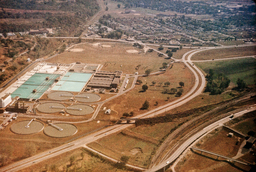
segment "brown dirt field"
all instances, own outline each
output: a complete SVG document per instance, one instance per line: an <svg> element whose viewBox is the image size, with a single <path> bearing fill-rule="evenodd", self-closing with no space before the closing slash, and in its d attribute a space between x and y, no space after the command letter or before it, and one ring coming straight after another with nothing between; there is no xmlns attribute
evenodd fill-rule
<svg viewBox="0 0 256 172"><path fill-rule="evenodd" d="M198 53L194 56L193 55L193 60L202 60L217 59L228 58L235 57L248 56L252 55L256 55L256 47L254 46L252 47L239 47L224 49L217 49L205 51Z"/></svg>
<svg viewBox="0 0 256 172"><path fill-rule="evenodd" d="M184 54L189 51L194 50L192 49L184 48L180 50L177 50L177 52L173 52L173 58L177 59L181 59L183 55Z"/></svg>
<svg viewBox="0 0 256 172"><path fill-rule="evenodd" d="M238 137L235 136L231 138L227 137L228 132L222 129L219 129L212 132L203 138L203 139L199 140L195 147L199 147L199 148L213 152L219 154L229 157L231 157L235 156L239 148L241 143L243 140L237 145L236 144ZM195 171L213 171L216 167L220 166L221 161L216 160L216 156L209 155L205 153L203 153L204 156L200 155L200 154L189 151L189 153L180 161L176 167L177 172L185 172L189 171L193 169ZM226 168L225 165L223 168L227 169Z"/></svg>
<svg viewBox="0 0 256 172"><path fill-rule="evenodd" d="M106 137L101 139L96 142L90 143L88 146L102 153L114 158L119 159L121 158L121 156L125 155L130 157L128 163L129 163L143 167L147 167L149 165L152 151L156 148L156 145L151 143L140 140L118 133L119 134L114 134L109 137ZM138 154L133 154L132 150L134 149L138 149L142 150L137 153Z"/></svg>
<svg viewBox="0 0 256 172"><path fill-rule="evenodd" d="M119 172L129 172L129 170L125 169L119 169L109 163L94 156L89 153L82 148L81 149L77 149L73 151L68 152L56 157L49 159L38 164L32 166L28 168L21 170L21 172L33 171L34 172L39 172L47 170L47 171L52 169L54 165L56 169L60 171L67 170L87 171L96 172L102 171L106 172L110 172L114 171ZM74 156L75 158L74 164L70 166L70 157L71 157ZM84 157L82 158L81 154L83 151Z"/></svg>
<svg viewBox="0 0 256 172"><path fill-rule="evenodd" d="M111 71L121 70L125 73L133 74L135 72L139 72L139 74L143 74L147 69L153 69L151 70L156 71L161 67L163 62L169 62L169 60L162 58L157 57L154 53L149 53L131 54L126 52L126 50L135 49L132 45L128 44L112 43L103 43L112 47L108 48L95 47L93 44L86 43L86 44L76 46L73 48L81 48L85 50L82 52L65 52L50 60L47 62L60 63L72 63L75 61L77 61L85 63L102 64L103 66L102 70ZM141 65L138 70L134 69L139 65ZM140 51L139 49L136 50Z"/></svg>
<svg viewBox="0 0 256 172"><path fill-rule="evenodd" d="M156 76L140 77L138 78L144 82L140 85L136 85L134 89L127 93L106 103L105 106L109 107L114 110L118 112L118 116L115 118L120 118L123 113L134 111L135 115L143 113L148 110L140 110L141 107L145 100L149 101L150 106L149 111L157 107L157 106L154 106L155 102L158 101L158 107L172 101L176 99L175 95L167 94L162 94L163 89L169 89L179 87L179 82L182 81L185 83L183 95L190 90L194 82L193 77L189 70L186 68L182 68L185 66L181 63L175 63L172 68L168 70L164 73ZM141 92L143 84L147 84L149 88L146 92ZM163 87L164 82L168 81L171 83L169 87ZM153 86L151 86L152 81L154 81L157 83ZM161 82L163 83L161 87L157 87ZM167 97L170 99L167 101Z"/></svg>

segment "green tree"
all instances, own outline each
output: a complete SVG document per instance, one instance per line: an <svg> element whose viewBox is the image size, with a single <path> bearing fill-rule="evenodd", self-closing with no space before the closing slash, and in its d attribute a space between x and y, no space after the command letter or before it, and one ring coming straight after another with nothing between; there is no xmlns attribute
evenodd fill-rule
<svg viewBox="0 0 256 172"><path fill-rule="evenodd" d="M70 165L74 165L73 164L75 161L75 156L71 156L70 159Z"/></svg>
<svg viewBox="0 0 256 172"><path fill-rule="evenodd" d="M163 46L164 45L159 45L161 46L157 49L160 51L164 49Z"/></svg>
<svg viewBox="0 0 256 172"><path fill-rule="evenodd" d="M177 90L176 88L171 88L169 94L174 94L178 91Z"/></svg>
<svg viewBox="0 0 256 172"><path fill-rule="evenodd" d="M142 90L145 92L148 88L148 87L145 83L142 87Z"/></svg>
<svg viewBox="0 0 256 172"><path fill-rule="evenodd" d="M151 69L147 69L145 72L145 73L147 76L153 71Z"/></svg>
<svg viewBox="0 0 256 172"><path fill-rule="evenodd" d="M237 86L238 90L242 90L241 91L245 89L246 85L246 84L242 79L238 78L236 84L237 82Z"/></svg>
<svg viewBox="0 0 256 172"><path fill-rule="evenodd" d="M175 96L178 97L180 97L182 94L182 92L178 91Z"/></svg>
<svg viewBox="0 0 256 172"><path fill-rule="evenodd" d="M154 81L152 81L152 85L155 85L157 83Z"/></svg>
<svg viewBox="0 0 256 172"><path fill-rule="evenodd" d="M123 156L119 159L125 164L128 162L129 158L129 156Z"/></svg>
<svg viewBox="0 0 256 172"><path fill-rule="evenodd" d="M83 161L85 155L84 152L81 152L81 157Z"/></svg>
<svg viewBox="0 0 256 172"><path fill-rule="evenodd" d="M146 99L145 102L143 104L141 109L144 110L149 108L149 103Z"/></svg>
<svg viewBox="0 0 256 172"><path fill-rule="evenodd" d="M173 55L173 53L172 52L168 52L168 56L170 59Z"/></svg>
<svg viewBox="0 0 256 172"><path fill-rule="evenodd" d="M122 114L124 115L122 116L128 117L129 115L130 114L126 112Z"/></svg>
<svg viewBox="0 0 256 172"><path fill-rule="evenodd" d="M134 113L132 110L130 113L130 117L131 117L135 114Z"/></svg>
<svg viewBox="0 0 256 172"><path fill-rule="evenodd" d="M106 6L105 11L108 11L108 7L107 8Z"/></svg>
<svg viewBox="0 0 256 172"><path fill-rule="evenodd" d="M165 61L163 64L162 62L162 67L165 68L167 68L167 64L168 65Z"/></svg>
<svg viewBox="0 0 256 172"><path fill-rule="evenodd" d="M117 4L117 7L120 8L122 6L119 4Z"/></svg>
<svg viewBox="0 0 256 172"><path fill-rule="evenodd" d="M184 82L179 82L179 85L182 87L184 87Z"/></svg>
<svg viewBox="0 0 256 172"><path fill-rule="evenodd" d="M138 79L137 82L139 85L143 82L142 81Z"/></svg>
<svg viewBox="0 0 256 172"><path fill-rule="evenodd" d="M170 82L168 81L164 83L165 86L169 86L170 84Z"/></svg>

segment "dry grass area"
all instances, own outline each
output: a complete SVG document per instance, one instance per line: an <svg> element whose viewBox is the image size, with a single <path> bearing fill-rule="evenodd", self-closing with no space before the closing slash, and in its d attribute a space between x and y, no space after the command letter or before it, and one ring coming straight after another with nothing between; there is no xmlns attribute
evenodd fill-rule
<svg viewBox="0 0 256 172"><path fill-rule="evenodd" d="M224 49L216 49L200 52L196 54L197 55L193 57L193 60L204 60L215 59L219 59L235 57L247 56L256 55L256 47L254 46L250 47L239 47Z"/></svg>
<svg viewBox="0 0 256 172"><path fill-rule="evenodd" d="M167 113L175 113L182 112L195 108L203 107L204 106L211 105L219 103L223 101L230 100L235 97L231 96L233 95L230 95L230 92L226 92L219 95L209 95L209 93L203 93L193 99L187 103L181 106L174 109Z"/></svg>
<svg viewBox="0 0 256 172"><path fill-rule="evenodd" d="M221 160L217 160L217 157L203 153L203 156L199 153L197 153L189 151L180 161L176 167L176 171L179 172L185 172L193 170L194 171L222 171L220 170L229 171L238 171L242 170L240 168L245 168L246 170L246 167L239 166L237 169L236 166L232 166L228 163ZM232 138L228 137L227 136L228 132L223 129L219 129L212 132L203 138L204 139L199 140L195 147L199 147L199 148L219 154L229 157L231 157L235 156L238 150L243 139L236 146L236 143L238 139L238 137L234 135Z"/></svg>
<svg viewBox="0 0 256 172"><path fill-rule="evenodd" d="M222 41L216 42L223 45L240 45L244 44L244 41L242 40L235 40L237 41L234 40L230 41Z"/></svg>
<svg viewBox="0 0 256 172"><path fill-rule="evenodd" d="M184 54L189 51L193 50L194 49L184 48L180 50L178 50L175 52L173 52L173 58L177 59L181 59Z"/></svg>
<svg viewBox="0 0 256 172"><path fill-rule="evenodd" d="M114 134L110 137L106 137L101 139L96 142L90 143L88 146L100 152L116 159L120 159L123 155L128 156L130 157L128 163L139 166L143 167L147 167L149 165L151 157L151 154L156 147L156 145L147 141L139 140L139 139L128 136L121 133L117 133L119 134Z"/></svg>
<svg viewBox="0 0 256 172"><path fill-rule="evenodd" d="M141 134L146 136L149 137L153 138L159 141L160 141L177 126L181 123L185 121L189 118L180 118L171 122L161 123L156 124L152 125L142 125L135 127L130 128L131 131L135 133Z"/></svg>
<svg viewBox="0 0 256 172"><path fill-rule="evenodd" d="M250 118L242 121L238 123L237 123L233 126L231 127L241 132L246 135L247 135L249 131L253 131L256 132L256 125L254 121L253 120L255 119L256 115L252 118Z"/></svg>
<svg viewBox="0 0 256 172"><path fill-rule="evenodd" d="M129 73L133 74L135 72L139 72L139 74L143 74L147 69L153 69L151 70L156 71L161 67L163 62L169 62L170 60L158 57L155 52L149 53L143 53L142 50L135 48L130 44L114 43L107 43L107 42L103 44L112 46L110 47L103 48L100 46L93 46L93 44L87 43L78 45L73 48L80 48L85 50L82 52L65 52L52 59L48 60L48 62L61 63L65 63L69 64L78 61L84 63L102 64L104 67L100 70L113 71L120 70L125 73ZM136 50L142 53L133 53L127 53L126 50ZM139 66L137 71L135 68Z"/></svg>
<svg viewBox="0 0 256 172"><path fill-rule="evenodd" d="M105 106L106 106L118 112L117 116L111 116L114 118L120 118L123 113L133 111L135 116L142 113L146 112L148 110L139 110L146 99L149 103L149 111L157 107L177 99L179 97L175 97L175 94L163 94L162 91L166 89L176 88L179 87L179 82L181 81L185 83L183 95L184 95L190 90L194 83L193 77L190 71L181 63L174 63L173 67L167 70L164 74L148 76L149 77L138 77L142 81L142 85L137 85L133 90L106 103ZM147 84L149 88L146 92L141 92L143 84ZM168 81L170 82L170 86L167 87L163 84ZM156 81L156 85L152 85L152 81ZM155 106L155 104L157 101L159 105ZM166 98L169 97L169 101L168 98Z"/></svg>
<svg viewBox="0 0 256 172"><path fill-rule="evenodd" d="M51 171L60 171L64 172L67 171L73 171L82 172L86 171L95 172L103 171L106 172L114 172L112 171L121 172L129 172L129 170L125 169L119 169L115 167L115 164L111 164L101 159L96 156L94 156L85 150L86 149L80 148L82 149L77 149L73 151L68 152L56 157L49 159L45 161L32 166L23 170L21 170L21 172L34 171L32 172ZM70 158L74 156L74 161L72 165L70 163Z"/></svg>

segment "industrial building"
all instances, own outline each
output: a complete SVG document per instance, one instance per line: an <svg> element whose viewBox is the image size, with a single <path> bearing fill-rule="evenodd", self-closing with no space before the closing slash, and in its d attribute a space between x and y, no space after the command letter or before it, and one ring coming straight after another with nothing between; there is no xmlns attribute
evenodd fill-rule
<svg viewBox="0 0 256 172"><path fill-rule="evenodd" d="M117 88L120 82L121 77L122 75L122 71L109 72L107 71L98 71L100 72L96 72L93 77L90 81L87 86L88 89L88 87L95 88L107 88L105 89Z"/></svg>

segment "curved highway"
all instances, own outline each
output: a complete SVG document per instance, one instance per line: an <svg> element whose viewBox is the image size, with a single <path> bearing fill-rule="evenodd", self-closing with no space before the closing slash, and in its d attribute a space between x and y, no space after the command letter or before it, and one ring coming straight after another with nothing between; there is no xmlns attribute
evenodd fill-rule
<svg viewBox="0 0 256 172"><path fill-rule="evenodd" d="M133 125L129 124L127 125L118 125L109 127L74 141L56 148L49 150L31 157L9 165L2 168L0 168L0 171L17 171L43 161L50 158L60 155L63 153L82 147L88 144L106 136L113 134ZM193 50L188 52L183 55L182 60L187 67L191 70L195 77L195 83L192 89L186 94L180 98L175 101L169 103L140 115L136 116L138 118L152 117L163 113L169 110L173 109L186 103L202 93L206 83L205 78L203 74L191 61L191 57L195 54L202 51L208 50L214 48L204 48L206 49ZM181 145L176 152L172 156L167 159L170 162L174 161L182 152L186 149L187 145ZM162 163L147 171L155 171L164 167L167 163ZM139 170L144 170L138 167L133 167ZM224 46L219 48L225 48ZM197 138L201 135L199 134ZM187 61L186 59L187 56Z"/></svg>

